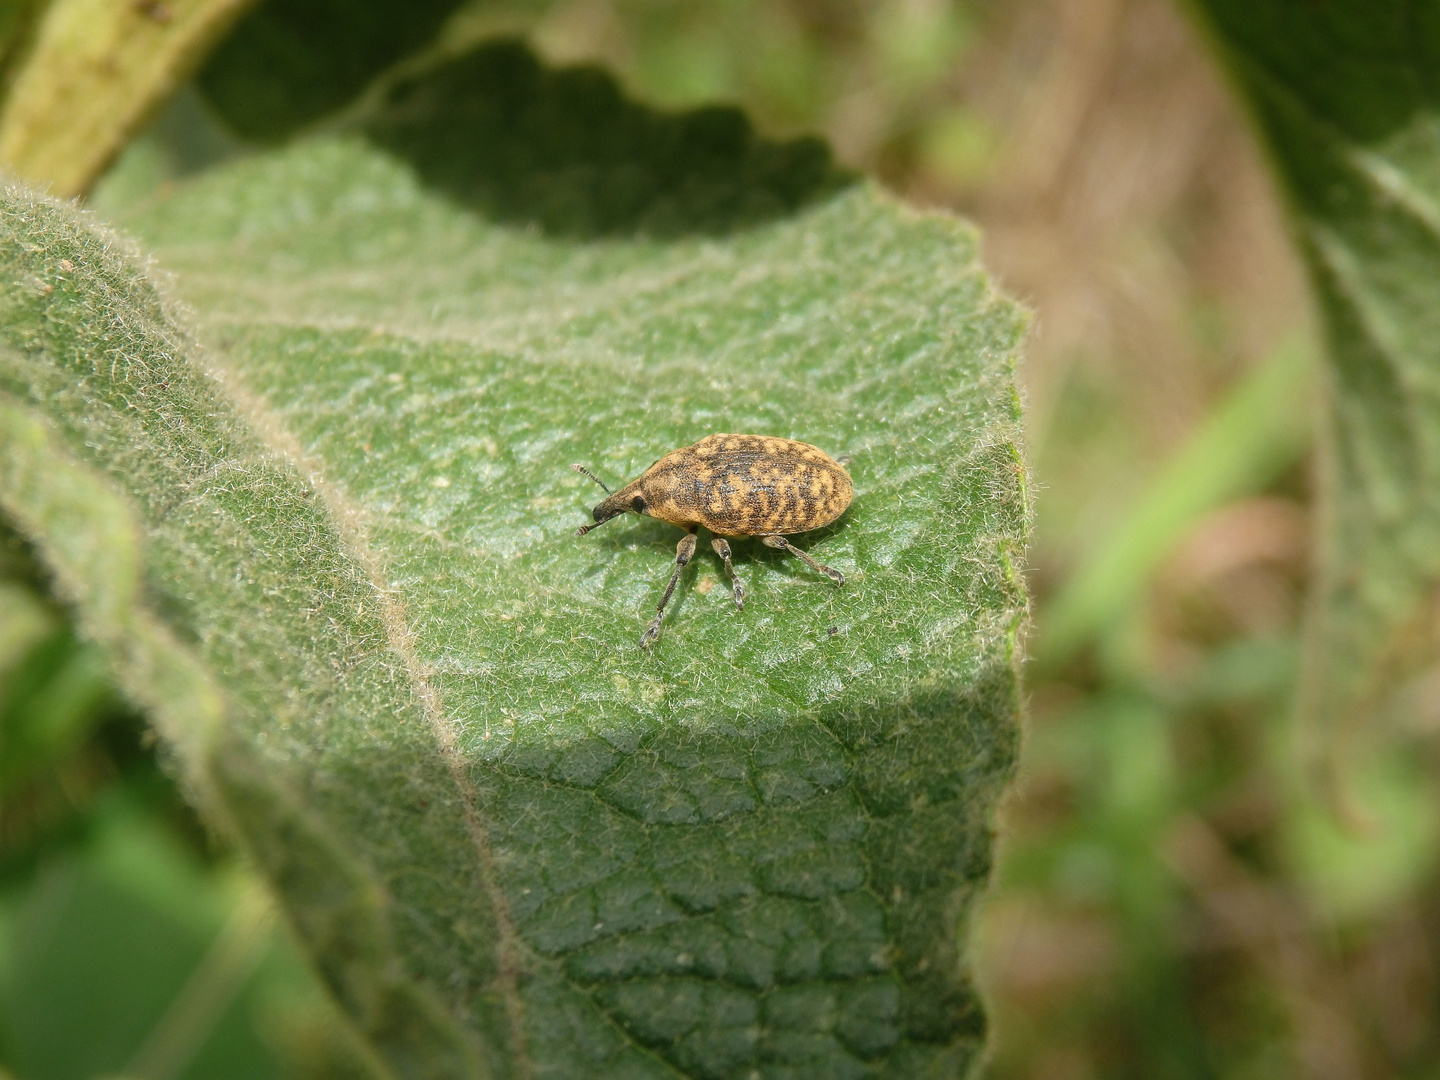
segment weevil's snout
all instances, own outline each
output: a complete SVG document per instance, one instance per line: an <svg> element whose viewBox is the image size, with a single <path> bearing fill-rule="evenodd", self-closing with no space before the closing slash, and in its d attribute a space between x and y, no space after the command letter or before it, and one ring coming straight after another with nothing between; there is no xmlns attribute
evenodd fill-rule
<svg viewBox="0 0 1440 1080"><path fill-rule="evenodd" d="M594 507L592 516L596 524L601 524L627 511L629 507L621 503L616 496L612 496Z"/></svg>
<svg viewBox="0 0 1440 1080"><path fill-rule="evenodd" d="M602 524L624 513L642 510L644 506L637 506L637 498L622 492L612 495L594 507L592 513L593 523L582 526L577 530L577 535L582 536Z"/></svg>

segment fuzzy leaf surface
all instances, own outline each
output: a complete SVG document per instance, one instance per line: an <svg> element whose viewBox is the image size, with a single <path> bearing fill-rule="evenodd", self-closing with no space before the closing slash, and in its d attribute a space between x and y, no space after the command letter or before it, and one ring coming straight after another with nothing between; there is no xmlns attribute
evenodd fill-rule
<svg viewBox="0 0 1440 1080"><path fill-rule="evenodd" d="M1329 732L1381 694L1440 579L1440 306L1440 116L1440 4L1432 0L1343 0L1310 9L1280 1L1198 0L1199 8L1255 117L1287 193L1315 288L1328 345L1327 407L1319 599L1309 627L1304 712Z"/></svg>
<svg viewBox="0 0 1440 1080"><path fill-rule="evenodd" d="M528 1077L897 1077L962 1075L983 1044L984 1020L963 958L963 922L991 864L993 802L1012 771L1017 742L1016 641L1025 607L1017 571L1028 517L1012 368L1024 319L978 269L974 234L949 218L914 214L862 184L792 202L774 198L775 156L730 121L700 123L738 167L728 184L699 190L683 173L538 155L548 195L538 203L456 194L392 114L372 132L318 139L228 165L147 206L114 211L153 254L187 308L184 331L129 256L71 212L13 192L5 208L3 342L0 388L32 469L7 480L5 507L59 567L75 519L36 480L49 456L106 494L139 555L126 611L220 699L220 716L187 740L179 713L162 724L194 771L193 788L247 843L321 970L383 1061L404 1075ZM580 461L618 483L664 453L717 430L782 434L850 455L857 497L844 519L797 542L848 577L843 590L760 543L735 545L749 595L741 612L707 544L685 572L656 646L636 647L674 558L677 529L630 516L575 538L599 492L567 468ZM624 176L656 177L658 216L616 193ZM98 631L114 601L88 616L122 669L126 635ZM144 664L129 684L144 699Z"/></svg>

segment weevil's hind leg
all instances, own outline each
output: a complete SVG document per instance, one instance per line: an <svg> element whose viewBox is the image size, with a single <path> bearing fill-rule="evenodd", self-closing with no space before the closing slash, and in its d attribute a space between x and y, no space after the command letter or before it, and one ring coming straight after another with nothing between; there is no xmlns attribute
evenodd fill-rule
<svg viewBox="0 0 1440 1080"><path fill-rule="evenodd" d="M712 547L721 558L732 583L732 595L737 609L743 609L745 597L745 590L743 582L739 577L733 566L731 549L726 539L715 536L712 540Z"/></svg>
<svg viewBox="0 0 1440 1080"><path fill-rule="evenodd" d="M777 535L762 536L762 542L770 547L785 550L801 559L816 571L829 577L839 585L844 585L845 579L841 572L820 563L807 553L799 549L789 542L785 537Z"/></svg>
<svg viewBox="0 0 1440 1080"><path fill-rule="evenodd" d="M658 638L664 611L675 589L682 571L694 555L697 544L696 531L694 527L678 542L675 567L659 602L656 615L641 637L640 644L642 648L647 647Z"/></svg>

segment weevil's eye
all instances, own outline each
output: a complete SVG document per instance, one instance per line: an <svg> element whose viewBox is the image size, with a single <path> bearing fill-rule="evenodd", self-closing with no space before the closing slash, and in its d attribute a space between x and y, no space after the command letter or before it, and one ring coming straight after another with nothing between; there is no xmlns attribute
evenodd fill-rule
<svg viewBox="0 0 1440 1080"><path fill-rule="evenodd" d="M634 512L643 513L646 508L646 503L643 497L637 495L632 501L631 507Z"/></svg>

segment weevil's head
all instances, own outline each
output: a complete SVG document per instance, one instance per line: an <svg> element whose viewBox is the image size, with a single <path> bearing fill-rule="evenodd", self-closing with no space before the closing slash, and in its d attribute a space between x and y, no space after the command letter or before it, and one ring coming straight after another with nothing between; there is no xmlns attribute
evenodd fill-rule
<svg viewBox="0 0 1440 1080"><path fill-rule="evenodd" d="M649 509L647 501L638 480L611 495L593 508L592 515L595 523L585 526L586 531L622 514L631 512L643 514Z"/></svg>
<svg viewBox="0 0 1440 1080"><path fill-rule="evenodd" d="M584 525L577 529L577 535L581 536L609 520L625 513L647 513L649 504L644 488L644 477L638 479L616 492L612 492L587 469L579 465L571 467L591 478L607 492L607 498L593 508L592 514L593 523Z"/></svg>

